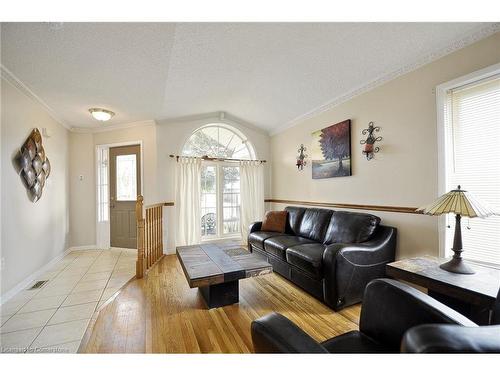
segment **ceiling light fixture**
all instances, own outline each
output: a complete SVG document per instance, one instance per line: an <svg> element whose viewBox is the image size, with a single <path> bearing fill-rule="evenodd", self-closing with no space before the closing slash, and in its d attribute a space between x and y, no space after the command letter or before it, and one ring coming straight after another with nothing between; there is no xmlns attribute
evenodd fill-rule
<svg viewBox="0 0 500 375"><path fill-rule="evenodd" d="M90 108L89 111L94 118L95 119L104 122L110 120L115 114L114 112L101 108Z"/></svg>

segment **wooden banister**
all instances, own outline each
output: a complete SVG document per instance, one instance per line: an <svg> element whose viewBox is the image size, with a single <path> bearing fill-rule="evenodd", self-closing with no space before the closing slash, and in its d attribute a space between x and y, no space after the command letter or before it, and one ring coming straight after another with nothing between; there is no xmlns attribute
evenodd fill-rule
<svg viewBox="0 0 500 375"><path fill-rule="evenodd" d="M154 207L163 206L174 206L174 202L158 202L160 203L152 204L144 207L146 208L146 209Z"/></svg>
<svg viewBox="0 0 500 375"><path fill-rule="evenodd" d="M145 221L143 217L143 199L142 195L138 195L136 203L136 211L137 233L137 246L138 254L137 252L136 271L136 277L141 279L144 275L144 260L145 242L144 237Z"/></svg>
<svg viewBox="0 0 500 375"><path fill-rule="evenodd" d="M143 200L143 195L137 196L136 209L137 231L137 249L136 278L143 278L148 269L152 267L163 255L163 206L173 206L173 202L162 202L144 207Z"/></svg>

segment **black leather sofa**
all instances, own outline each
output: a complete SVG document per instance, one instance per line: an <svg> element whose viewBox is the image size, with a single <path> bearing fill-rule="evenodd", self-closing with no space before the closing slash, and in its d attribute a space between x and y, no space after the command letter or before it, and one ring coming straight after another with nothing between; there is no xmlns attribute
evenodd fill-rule
<svg viewBox="0 0 500 375"><path fill-rule="evenodd" d="M285 207L288 213L285 233L281 233L261 231L262 222L256 222L250 225L248 240L249 250L262 255L272 264L273 270L324 302L335 310L360 302L366 286L371 280L385 276L385 265L395 259L397 229L392 227L380 225L380 218L368 214L315 208L293 207Z"/></svg>
<svg viewBox="0 0 500 375"><path fill-rule="evenodd" d="M500 325L480 327L462 315L425 294L398 281L387 279L378 279L369 283L366 289L360 318L359 331L352 331L318 343L283 315L273 313L252 322L251 332L255 353L432 353L500 353Z"/></svg>

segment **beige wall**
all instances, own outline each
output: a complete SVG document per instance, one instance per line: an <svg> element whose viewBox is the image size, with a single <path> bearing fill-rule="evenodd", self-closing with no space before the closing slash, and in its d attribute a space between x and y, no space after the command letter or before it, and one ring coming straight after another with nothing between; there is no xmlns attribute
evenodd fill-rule
<svg viewBox="0 0 500 375"><path fill-rule="evenodd" d="M70 167L69 171L70 193L70 242L71 246L91 246L96 244L96 228L95 221L96 209L95 160L95 148L92 134L84 134L71 132L69 137L70 151Z"/></svg>
<svg viewBox="0 0 500 375"><path fill-rule="evenodd" d="M500 62L500 32L490 37L429 64L302 122L272 137L271 142L272 166L272 198L309 201L378 205L417 206L432 202L438 195L437 178L436 100L434 90L437 85L496 63ZM300 173L294 165L297 149L301 143L310 145L312 132L346 119L351 119L352 170L353 175L349 177L315 180L311 179L311 163ZM438 240L437 219L430 217L408 214L373 212L383 218L384 223L398 227L399 231L398 258L419 254L438 254ZM362 147L359 142L362 138L361 131L371 121L381 128L381 150L373 161L367 161L361 153Z"/></svg>
<svg viewBox="0 0 500 375"><path fill-rule="evenodd" d="M1 255L3 266L1 273L1 294L3 295L67 249L69 233L68 138L68 130L58 123L36 102L2 78L1 83L1 185L2 215ZM51 137L43 137L43 144L51 163L51 174L46 183L41 199L34 204L30 201L21 180L12 163L12 158L35 126L40 129L46 128Z"/></svg>
<svg viewBox="0 0 500 375"><path fill-rule="evenodd" d="M226 121L246 134L256 149L257 157L272 160L267 166L266 197L286 199L385 205L418 206L434 199L437 193L437 167L436 118L434 88L438 84L498 62L500 58L500 33L387 83L270 138L260 130L230 121ZM180 153L183 143L195 129L208 123L219 121L216 117L189 121L165 121L138 127L89 134L71 133L70 183L71 187L71 245L76 247L96 244L95 223L95 145L142 140L143 144L143 177L145 203L175 200L174 161L167 155ZM352 120L353 177L312 181L310 165L302 172L297 172L294 162L298 145L311 141L311 132L347 118ZM415 215L377 212L386 224L398 226L400 233L399 257L422 253L437 253L437 219ZM359 143L361 130L371 121L382 127L382 149L375 159L369 162L363 159ZM166 250L173 251L175 240L175 208L165 208L165 224Z"/></svg>

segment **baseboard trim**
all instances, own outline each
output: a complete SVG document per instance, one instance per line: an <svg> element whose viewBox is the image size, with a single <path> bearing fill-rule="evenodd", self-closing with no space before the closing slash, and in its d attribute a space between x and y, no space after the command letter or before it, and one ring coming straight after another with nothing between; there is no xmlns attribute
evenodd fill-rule
<svg viewBox="0 0 500 375"><path fill-rule="evenodd" d="M30 275L11 289L4 293L0 298L0 305L5 303L17 294L28 287L32 282L39 278L42 274L46 272L56 263L69 253L73 251L92 250L98 249L97 245L88 245L84 246L74 246L69 248L62 253L55 257L46 264Z"/></svg>
<svg viewBox="0 0 500 375"><path fill-rule="evenodd" d="M5 303L17 294L28 287L31 283L44 273L48 271L52 266L72 251L71 248L69 248L51 260L46 264L30 275L11 289L6 292L1 296L0 301L0 305Z"/></svg>
<svg viewBox="0 0 500 375"><path fill-rule="evenodd" d="M98 249L98 246L96 245L86 245L84 246L74 246L69 248L68 250L71 251L75 251L90 250L94 250Z"/></svg>
<svg viewBox="0 0 500 375"><path fill-rule="evenodd" d="M169 255L176 254L176 249L174 248L165 248L163 252L164 255Z"/></svg>

